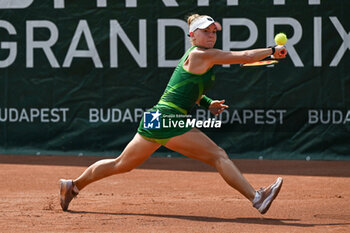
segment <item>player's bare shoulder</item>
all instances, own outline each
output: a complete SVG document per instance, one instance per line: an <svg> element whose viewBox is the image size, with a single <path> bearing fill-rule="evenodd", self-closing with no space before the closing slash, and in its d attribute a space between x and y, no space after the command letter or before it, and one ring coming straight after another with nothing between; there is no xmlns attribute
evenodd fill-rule
<svg viewBox="0 0 350 233"><path fill-rule="evenodd" d="M208 48L210 49L198 47L194 49L189 53L190 58L201 59L207 59L212 56L216 54L217 54L218 49Z"/></svg>
<svg viewBox="0 0 350 233"><path fill-rule="evenodd" d="M184 66L186 69L193 73L202 73L208 70L212 65L209 58L208 51L206 51L211 49L200 48L198 47L196 48L194 48L190 53L187 60L185 61Z"/></svg>

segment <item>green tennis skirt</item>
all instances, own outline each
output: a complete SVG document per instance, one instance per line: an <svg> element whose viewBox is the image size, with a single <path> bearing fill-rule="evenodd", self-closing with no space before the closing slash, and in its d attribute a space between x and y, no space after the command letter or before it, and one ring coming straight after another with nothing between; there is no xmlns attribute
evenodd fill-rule
<svg viewBox="0 0 350 233"><path fill-rule="evenodd" d="M170 122L186 121L186 117L178 110L174 108L164 105L158 104L152 108L147 110L147 112L156 112L157 110L161 113L160 120L160 128L155 129L153 128L145 128L144 123L144 116L140 122L137 132L147 140L149 141L156 142L164 146L171 138L186 133L193 128L184 124L182 127L178 126L171 126ZM166 127L163 127L163 122L165 122Z"/></svg>

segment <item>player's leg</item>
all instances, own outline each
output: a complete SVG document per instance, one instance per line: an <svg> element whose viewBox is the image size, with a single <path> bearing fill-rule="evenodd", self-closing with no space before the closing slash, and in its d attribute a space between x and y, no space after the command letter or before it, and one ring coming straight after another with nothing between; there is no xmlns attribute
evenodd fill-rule
<svg viewBox="0 0 350 233"><path fill-rule="evenodd" d="M252 201L255 195L255 190L243 176L236 166L234 164L228 157L225 151L214 143L209 137L199 130L194 128L188 132L182 135L172 138L165 146L170 149L180 153L184 155L204 162L216 168L220 174L228 184L237 190L247 198Z"/></svg>
<svg viewBox="0 0 350 233"><path fill-rule="evenodd" d="M277 179L275 183L262 190L256 191L245 178L234 164L229 158L225 151L214 143L211 139L198 129L193 129L182 135L172 138L165 146L170 149L192 158L202 161L216 168L220 174L229 185L237 190L253 203L254 207L258 209L262 213L266 213L272 202L277 195L282 185L282 178Z"/></svg>
<svg viewBox="0 0 350 233"><path fill-rule="evenodd" d="M74 183L80 191L84 187L93 182L112 175L128 172L142 164L149 156L161 146L160 144L146 140L142 136L137 133L134 137L129 143L119 157L112 159L104 159L96 162L86 169L81 176L74 180Z"/></svg>
<svg viewBox="0 0 350 233"><path fill-rule="evenodd" d="M89 184L93 182L112 175L128 172L142 164L152 153L160 147L160 144L153 142L148 141L138 134L137 133L131 141L126 147L120 156L114 159L105 159L98 161L90 166L76 179L74 181L61 179L60 182L60 203L63 210L67 210L70 202L78 193L82 189Z"/></svg>

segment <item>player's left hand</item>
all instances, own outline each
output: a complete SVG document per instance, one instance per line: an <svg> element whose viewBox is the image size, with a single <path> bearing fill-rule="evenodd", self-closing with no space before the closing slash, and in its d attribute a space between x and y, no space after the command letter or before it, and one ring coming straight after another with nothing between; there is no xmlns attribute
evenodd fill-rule
<svg viewBox="0 0 350 233"><path fill-rule="evenodd" d="M225 100L215 100L213 101L212 101L209 107L210 112L214 115L217 116L223 111L228 108L230 107L224 104Z"/></svg>

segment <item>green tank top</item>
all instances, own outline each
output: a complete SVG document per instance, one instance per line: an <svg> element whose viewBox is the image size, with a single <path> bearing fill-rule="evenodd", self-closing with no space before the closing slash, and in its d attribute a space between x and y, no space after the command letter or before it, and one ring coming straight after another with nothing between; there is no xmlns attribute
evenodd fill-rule
<svg viewBox="0 0 350 233"><path fill-rule="evenodd" d="M194 74L189 72L182 67L189 54L196 46L192 46L183 56L174 71L165 90L158 103L147 111L154 112L158 110L163 114L170 115L174 115L173 120L179 119L183 120L183 118L175 116L180 113L186 115L194 106L196 101L214 84L215 77L211 68L206 72L202 74ZM159 129L148 128L144 128L144 118L141 119L138 129L138 133L143 136L147 140L157 142L163 145L171 138L185 133L191 129L191 127L186 127L182 128L178 127L167 127Z"/></svg>
<svg viewBox="0 0 350 233"><path fill-rule="evenodd" d="M181 59L174 71L165 90L158 103L157 106L163 105L174 108L181 112L181 113L186 114L193 108L196 102L207 90L211 88L215 80L215 76L213 72L212 68L202 74L195 74L188 71L183 67L184 63L188 57L189 53L197 46L192 46L184 55Z"/></svg>

